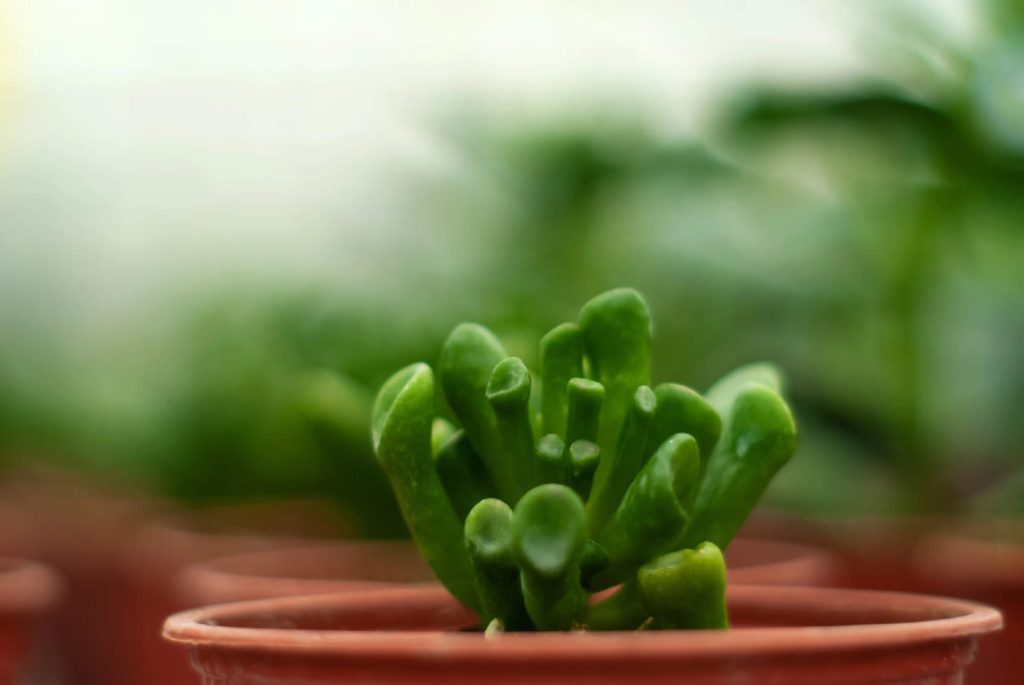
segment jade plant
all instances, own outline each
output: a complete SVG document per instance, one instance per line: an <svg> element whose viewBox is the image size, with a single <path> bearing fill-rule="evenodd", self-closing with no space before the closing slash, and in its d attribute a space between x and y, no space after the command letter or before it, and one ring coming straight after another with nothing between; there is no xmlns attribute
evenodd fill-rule
<svg viewBox="0 0 1024 685"><path fill-rule="evenodd" d="M616 289L594 298L582 308L578 322L559 325L540 340L539 371L534 375L519 358L508 356L496 336L478 324L460 324L446 338L436 370L421 362L400 370L381 387L372 414L372 437L376 455L392 485L408 527L427 562L454 597L477 612L487 630L545 630L718 629L727 627L723 553L777 471L792 457L796 443L795 421L780 394L780 374L768 364L753 364L728 374L703 395L677 383L650 384L651 320L644 298L632 289ZM438 416L436 401L440 392L458 425ZM591 595L618 587L595 602Z"/></svg>

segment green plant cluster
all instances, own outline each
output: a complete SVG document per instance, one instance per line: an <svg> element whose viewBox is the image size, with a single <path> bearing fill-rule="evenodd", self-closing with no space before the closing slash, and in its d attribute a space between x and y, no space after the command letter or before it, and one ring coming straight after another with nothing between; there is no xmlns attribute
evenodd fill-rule
<svg viewBox="0 0 1024 685"><path fill-rule="evenodd" d="M704 396L677 383L650 384L651 320L646 302L636 290L616 289L594 298L582 308L578 322L556 326L540 342L540 368L536 378L519 358L508 356L499 340L483 326L462 323L446 338L435 373L427 364L412 364L392 376L381 388L372 413L372 437L377 458L389 478L410 532L439 579L459 600L479 613L482 625L509 630L626 630L642 628L726 628L724 551L776 473L791 457L797 444L794 420L780 393L780 377L773 367L759 363L738 369L715 384ZM436 416L439 390L460 427ZM590 595L618 586L615 593L593 603Z"/></svg>

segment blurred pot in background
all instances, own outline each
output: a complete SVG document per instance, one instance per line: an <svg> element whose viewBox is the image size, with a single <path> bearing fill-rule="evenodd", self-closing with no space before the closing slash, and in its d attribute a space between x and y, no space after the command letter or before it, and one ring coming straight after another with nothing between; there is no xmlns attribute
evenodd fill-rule
<svg viewBox="0 0 1024 685"><path fill-rule="evenodd" d="M185 568L208 559L240 553L272 550L288 559L294 551L317 539L329 540L350 535L351 531L332 503L320 501L262 501L246 504L240 503L196 508L156 517L140 526L121 549L114 568L121 592L115 602L118 620L112 634L119 636L119 662L116 671L109 676L108 683L145 683L173 685L197 681L195 673L160 638L160 625L169 614L194 606L194 598L180 589L177 578Z"/></svg>
<svg viewBox="0 0 1024 685"><path fill-rule="evenodd" d="M124 596L122 581L116 571L118 556L141 522L163 505L153 500L125 495L77 476L58 471L37 469L9 474L0 487L0 549L4 555L30 558L44 562L60 575L64 596L57 606L50 597L44 604L54 610L52 627L46 633L45 651L39 656L39 666L45 670L46 677L67 685L115 683L124 657L110 646L110 636L119 634Z"/></svg>
<svg viewBox="0 0 1024 685"><path fill-rule="evenodd" d="M38 563L4 556L0 561L0 684L11 685L27 682L48 682L54 675L51 669L53 656L45 639L48 635L46 623L59 602L62 594L62 585L57 575L47 567Z"/></svg>
<svg viewBox="0 0 1024 685"><path fill-rule="evenodd" d="M1016 683L1024 672L1024 654L1021 649L1024 639L1024 519L961 524L946 530L936 531L922 540L913 552L913 570L930 591L951 596L969 597L998 607L1004 615L1004 630L980 647L977 662L972 673L981 683Z"/></svg>

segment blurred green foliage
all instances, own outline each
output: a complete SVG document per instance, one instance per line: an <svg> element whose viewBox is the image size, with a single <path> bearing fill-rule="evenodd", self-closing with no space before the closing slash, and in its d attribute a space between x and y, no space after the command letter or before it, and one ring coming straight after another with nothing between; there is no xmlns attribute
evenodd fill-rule
<svg viewBox="0 0 1024 685"><path fill-rule="evenodd" d="M416 314L416 307L405 316L395 315L401 305L386 306L370 297L348 297L316 290L261 287L188 297L156 320L142 316L144 325L157 328L151 335L125 329L112 336L120 343L100 345L102 351L63 360L55 349L35 356L10 344L1 370L4 423L0 431L5 455L47 460L127 486L199 505L270 499L321 499L335 502L346 524L359 534L384 538L405 533L389 487L373 457L368 428L373 391L393 366L432 353L443 337L443 324Z"/></svg>
<svg viewBox="0 0 1024 685"><path fill-rule="evenodd" d="M998 486L1007 474L1021 469L1022 435L1018 419L1024 391L1024 360L1015 341L1024 333L1024 86L1020 70L1007 67L1024 59L1024 34L1019 20L994 24L991 38L975 55L953 54L946 60L959 65L932 89L915 88L916 83L850 84L825 92L750 91L725 124L723 135L744 165L767 177L787 179L842 212L841 241L836 250L810 257L822 270L817 282L842 283L828 275L831 270L855 271L855 279L818 308L806 331L823 344L802 359L792 356L784 362L815 383L806 389L805 405L829 427L869 438L878 454L894 471L911 506L940 512L971 495Z"/></svg>
<svg viewBox="0 0 1024 685"><path fill-rule="evenodd" d="M752 86L729 98L705 145L665 141L639 125L571 122L525 130L460 132L457 139L476 174L492 183L492 206L462 215L490 228L493 238L478 258L481 289L490 294L489 324L513 339L537 334L566 314L579 295L625 282L648 292L660 326L659 374L708 382L724 369L753 359L774 358L793 376L792 395L804 427L805 448L774 493L779 502L819 510L946 511L993 499L985 494L1021 468L1024 437L1019 418L1024 394L1024 358L1018 347L1024 328L1024 92L1024 35L1018 13L1001 4L989 38L972 55L940 43L922 27L906 26L908 42L926 41L931 52L943 52L940 72L927 77L897 68L876 81L840 83L805 90ZM1024 500L1024 490L1002 496L999 502Z"/></svg>
<svg viewBox="0 0 1024 685"><path fill-rule="evenodd" d="M234 296L208 302L178 331L180 337L173 347L182 352L165 406L166 436L171 440L152 463L159 465L156 480L168 493L191 501L230 497L327 497L341 504L347 517L362 534L393 535L403 530L393 497L373 457L369 437L369 414L374 390L391 365L434 352L442 336L438 324L409 309L402 316L403 305L387 307L369 297L319 294Z"/></svg>
<svg viewBox="0 0 1024 685"><path fill-rule="evenodd" d="M237 287L225 294L200 294L160 316L160 333L141 341L133 330L100 355L76 352L77 340L52 340L10 323L0 333L0 454L55 453L74 467L122 473L169 495L198 503L226 498L325 496L366 514L364 532L391 534L399 524L386 485L373 462L365 422L367 402L389 371L419 359L435 361L444 333L458 320L475 320L495 330L512 353L535 365L532 340L566 317L590 294L627 283L646 292L658 323L656 376L692 379L701 391L727 369L756 359L774 358L787 372L804 445L770 494L777 503L819 511L944 511L972 505L996 511L1024 507L1024 353L1024 17L1017 2L991 2L985 40L967 51L906 20L900 25L906 54L886 55L877 78L799 89L753 84L728 96L701 142L668 139L638 122L573 120L508 129L460 118L449 133L464 171L413 190L410 244L387 255L359 288ZM341 426L324 419L333 402L350 404L352 421Z"/></svg>

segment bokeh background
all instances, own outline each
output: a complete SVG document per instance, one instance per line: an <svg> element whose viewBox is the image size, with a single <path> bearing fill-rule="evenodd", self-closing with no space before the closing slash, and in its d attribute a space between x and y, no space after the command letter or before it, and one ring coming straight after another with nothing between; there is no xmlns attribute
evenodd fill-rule
<svg viewBox="0 0 1024 685"><path fill-rule="evenodd" d="M1024 15L1017 2L784 1L771 3L669 2L259 2L7 0L0 5L0 453L7 474L58 470L135 495L194 505L264 499L321 499L336 505L358 533L400 536L401 526L368 448L367 407L380 381L401 364L433 359L446 332L462 319L487 323L529 361L538 336L603 288L632 284L648 295L656 323L656 377L703 388L738 363L769 358L784 367L802 431L801 452L768 494L773 506L817 515L1020 510L1024 505Z"/></svg>

